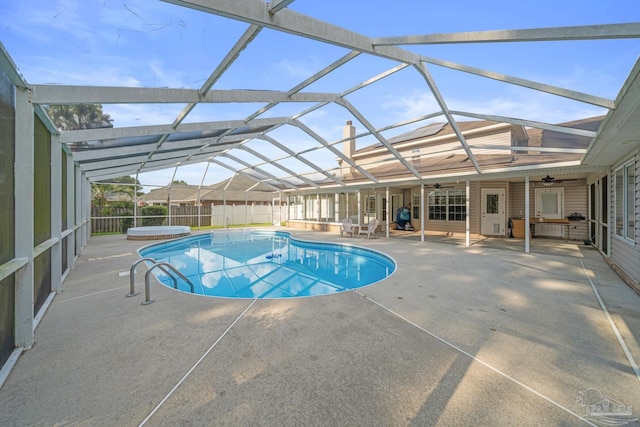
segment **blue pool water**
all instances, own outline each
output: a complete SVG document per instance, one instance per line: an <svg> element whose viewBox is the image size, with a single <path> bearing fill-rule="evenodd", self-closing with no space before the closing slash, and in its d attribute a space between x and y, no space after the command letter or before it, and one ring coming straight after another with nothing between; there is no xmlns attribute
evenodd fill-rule
<svg viewBox="0 0 640 427"><path fill-rule="evenodd" d="M305 241L293 238L286 232L249 231L245 232L224 232L199 235L147 246L139 250L140 257L171 263L194 284L194 293L210 296L240 298L279 298L302 297L336 293L365 286L380 281L393 273L396 267L394 260L379 252L351 245ZM159 281L169 287L174 288L173 280L156 268L154 272ZM178 277L177 290L191 292L190 286Z"/></svg>

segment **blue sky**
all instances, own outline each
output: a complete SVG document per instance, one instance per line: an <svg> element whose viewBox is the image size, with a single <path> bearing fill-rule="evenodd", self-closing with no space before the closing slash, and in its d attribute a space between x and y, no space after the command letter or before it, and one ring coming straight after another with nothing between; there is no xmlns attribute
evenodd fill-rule
<svg viewBox="0 0 640 427"><path fill-rule="evenodd" d="M119 86L199 88L248 25L155 0L52 0L0 1L0 39L28 83ZM372 37L635 22L640 20L640 3L636 0L582 1L488 1L427 2L422 0L322 2L311 0L296 0L288 8ZM639 39L623 40L484 44L445 46L409 46L405 48L429 56L614 99L640 53ZM218 89L259 89L288 90L348 52L344 49L264 29L213 88ZM555 123L604 114L599 108L484 79L435 66L429 68L450 109L494 114ZM406 69L347 97L377 128L437 111L437 106L422 78L414 70ZM339 93L397 65L392 61L361 55L340 69L305 90ZM104 107L118 127L171 123L184 105L108 105ZM339 140L345 120L355 120L341 107L329 106L302 118L305 123L329 142ZM186 120L194 122L245 118L263 105L199 105ZM273 134L297 150L318 144L286 126ZM175 178L199 185L205 165L180 168ZM281 105L261 117L286 116L302 111L309 105ZM146 175L146 183L162 185L172 178L173 170ZM204 183L213 183L229 175L228 171L212 166ZM316 162L327 168L336 166L334 155L317 153ZM252 144L256 150L267 149L263 141ZM390 137L409 128L402 128L384 135ZM365 137L358 146L375 142Z"/></svg>

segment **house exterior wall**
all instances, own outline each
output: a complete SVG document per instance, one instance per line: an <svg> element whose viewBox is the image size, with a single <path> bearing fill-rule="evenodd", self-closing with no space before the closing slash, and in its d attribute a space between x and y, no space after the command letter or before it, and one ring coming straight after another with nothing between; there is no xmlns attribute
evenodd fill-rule
<svg viewBox="0 0 640 427"><path fill-rule="evenodd" d="M570 181L554 184L553 188L564 188L564 198L563 213L565 218L574 212L581 213L586 219L588 211L588 187L584 179L576 181ZM509 184L509 202L508 217L513 218L524 218L525 214L525 186L524 182L513 182ZM588 239L588 221L572 221L569 226L569 239L574 240L583 241ZM537 183L530 183L529 212L530 217L535 217L535 190Z"/></svg>
<svg viewBox="0 0 640 427"><path fill-rule="evenodd" d="M638 178L640 171L640 152L636 152L631 158L626 158L614 166L610 172L611 179L609 181L610 206L609 219L610 217L611 249L610 258L628 277L636 283L640 283L640 248L637 243L640 237L637 224L640 217L640 207L639 203L640 195L640 187ZM615 223L616 214L615 210L616 203L615 172L618 167L629 162L630 160L634 160L635 164L635 184L634 211L635 215L634 220L635 229L633 241L624 239L616 234Z"/></svg>
<svg viewBox="0 0 640 427"><path fill-rule="evenodd" d="M424 216L425 222L425 229L428 232L443 233L466 233L466 221L434 220L429 220L429 194L433 189L425 187L425 203L421 211ZM470 234L479 234L479 209L475 208L480 199L480 183L476 182L470 182L470 210L467 214L470 220ZM440 191L459 190L464 192L466 188L465 184L450 185L449 187ZM412 219L412 224L416 230L420 230L420 220ZM420 188L416 187L412 191L419 194Z"/></svg>

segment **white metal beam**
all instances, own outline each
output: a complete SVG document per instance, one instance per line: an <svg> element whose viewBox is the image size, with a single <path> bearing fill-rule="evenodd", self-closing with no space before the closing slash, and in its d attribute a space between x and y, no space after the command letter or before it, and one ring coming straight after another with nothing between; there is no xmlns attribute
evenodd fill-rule
<svg viewBox="0 0 640 427"><path fill-rule="evenodd" d="M237 59L241 52L255 38L262 28L254 25L251 25L245 32L231 49L205 82L200 89L200 94L204 95L209 92L215 83L235 60ZM175 127L178 126L187 116L197 104L196 102L191 102L181 111L171 126Z"/></svg>
<svg viewBox="0 0 640 427"><path fill-rule="evenodd" d="M373 45L378 46L429 44L481 43L512 42L555 41L612 39L635 38L640 38L640 23L630 23L560 27L537 28L533 29L499 30L441 34L419 35L378 38L373 39Z"/></svg>
<svg viewBox="0 0 640 427"><path fill-rule="evenodd" d="M140 154L148 155L153 153L156 146L155 142L137 145L121 146L111 148L77 151L73 152L73 157L74 161L83 162L117 157L132 156ZM216 138L209 138L198 140L176 141L165 142L162 151L171 151L181 149L189 150L196 149L203 151L210 147L214 147L212 151L220 151L215 149L217 147L224 149L230 148L230 144L236 143L247 139L238 137L234 138L230 137L220 140Z"/></svg>
<svg viewBox="0 0 640 427"><path fill-rule="evenodd" d="M563 97L609 109L613 109L615 105L613 100L608 99L567 89L524 79L460 64L428 57L422 57L423 61L436 65L491 79L498 81L523 87Z"/></svg>
<svg viewBox="0 0 640 427"><path fill-rule="evenodd" d="M287 182L282 180L276 176L266 171L259 167L257 167L227 152L220 154L221 157L226 157L244 166L248 169L253 170L275 181L280 183L289 188L296 189L297 187Z"/></svg>
<svg viewBox="0 0 640 427"><path fill-rule="evenodd" d="M390 143L382 135L377 132L373 126L351 103L345 99L343 99L337 103L343 106L361 122L369 132L371 132L376 139L392 154L395 156L398 161L417 178L420 179L421 175Z"/></svg>
<svg viewBox="0 0 640 427"><path fill-rule="evenodd" d="M155 88L121 87L60 85L44 85L33 85L32 103L36 104L67 105L84 103L89 104L147 104L170 103L241 103L264 102L330 102L337 98L335 94L305 92L290 95L286 92L265 90L212 90L203 95L195 89Z"/></svg>
<svg viewBox="0 0 640 427"><path fill-rule="evenodd" d="M7 76L12 83L16 86L22 88L28 88L28 85L21 74L18 72L18 68L13 61L11 57L0 40L0 68Z"/></svg>
<svg viewBox="0 0 640 427"><path fill-rule="evenodd" d="M113 178L128 175L133 175L137 173L145 173L175 167L178 163L182 166L190 164L195 164L210 160L212 157L212 153L202 153L200 154L191 156L188 160L181 159L179 160L174 159L154 160L149 160L142 169L139 169L138 164L98 170L87 171L86 175L94 181L96 180Z"/></svg>
<svg viewBox="0 0 640 427"><path fill-rule="evenodd" d="M346 63L360 54L360 52L355 51L351 51L331 64L297 85L288 91L286 92L291 95L292 95L298 92ZM277 102L271 102L258 110L249 116L248 116L247 120L252 120L277 105Z"/></svg>
<svg viewBox="0 0 640 427"><path fill-rule="evenodd" d="M268 10L270 14L274 14L285 8L295 0L274 0L269 4L268 2Z"/></svg>
<svg viewBox="0 0 640 427"><path fill-rule="evenodd" d="M127 166L137 169L142 162L148 163L150 161L171 160L175 162L182 162L195 159L196 157L202 159L220 153L224 150L230 148L227 144L226 146L217 147L206 150L202 150L198 147L187 149L180 149L179 151L159 152L154 153L149 161L149 153L142 153L104 160L79 162L84 171L88 171L100 169L106 169L110 167ZM232 146L237 147L241 143L237 143Z"/></svg>
<svg viewBox="0 0 640 427"><path fill-rule="evenodd" d="M214 132L222 129L226 130L232 128L273 126L285 123L289 120L289 117L275 117L271 118L257 119L251 121L241 120L232 120L192 123L185 123L181 124L175 128L171 125L155 125L117 128L107 128L72 130L61 131L60 141L63 143L69 143L96 140L104 140L131 137L138 137L180 132L205 132L209 131Z"/></svg>
<svg viewBox="0 0 640 427"><path fill-rule="evenodd" d="M364 52L410 64L415 64L419 59L418 55L394 46L374 46L371 38L340 27L293 11L285 8L275 15L270 14L263 1L259 0L218 0L214 2L207 0L162 0L168 3L190 8L269 28L335 45L349 49Z"/></svg>
<svg viewBox="0 0 640 427"><path fill-rule="evenodd" d="M305 177L299 175L295 172L273 160L250 148L244 145L239 148L245 151L264 161L265 163L270 164L288 173L292 176L297 176L299 179L316 188L321 188L318 184L310 180Z"/></svg>
<svg viewBox="0 0 640 427"><path fill-rule="evenodd" d="M396 66L369 79L353 87L348 89L340 94L340 97L344 98L345 96L363 88L372 84L399 71L400 71L409 66L409 64L404 64L404 63Z"/></svg>
<svg viewBox="0 0 640 427"><path fill-rule="evenodd" d="M360 166L356 164L353 160L340 151L331 145L320 136L307 126L303 123L297 120L292 120L292 123L327 148L333 153L339 157L349 165L357 170L372 181L372 182L377 183L378 179L369 172Z"/></svg>
<svg viewBox="0 0 640 427"><path fill-rule="evenodd" d="M475 169L478 174L483 173L473 154L469 148L467 142L454 119L446 104L425 64L421 62L414 66L423 76L435 99L460 142L467 154Z"/></svg>
<svg viewBox="0 0 640 427"><path fill-rule="evenodd" d="M280 191L281 189L266 182L262 180L257 179L256 177L242 171L239 171L232 167L224 163L214 159L211 159L210 162L216 164L236 173L247 177L255 181L271 187L276 191Z"/></svg>
<svg viewBox="0 0 640 427"><path fill-rule="evenodd" d="M481 119L486 120L509 123L554 131L575 135L583 136L592 138L596 136L597 132L593 131L556 125L533 121L506 117L502 116L483 114L477 114L468 112L456 111L452 111L449 113L456 115Z"/></svg>
<svg viewBox="0 0 640 427"><path fill-rule="evenodd" d="M344 186L344 182L336 177L325 171L321 168L311 161L305 158L301 155L295 152L268 135L264 135L260 137L260 138L269 142L289 155L294 158L310 167L333 181L338 183Z"/></svg>

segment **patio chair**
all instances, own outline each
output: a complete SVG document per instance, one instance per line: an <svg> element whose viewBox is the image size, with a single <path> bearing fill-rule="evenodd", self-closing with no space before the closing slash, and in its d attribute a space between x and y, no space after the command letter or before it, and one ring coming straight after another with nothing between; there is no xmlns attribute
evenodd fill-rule
<svg viewBox="0 0 640 427"><path fill-rule="evenodd" d="M367 225L361 225L359 228L358 233L358 237L363 234L367 235L367 239L369 239L372 235L375 239L375 233L376 229L380 222L376 219L372 219Z"/></svg>
<svg viewBox="0 0 640 427"><path fill-rule="evenodd" d="M350 234L352 238L353 237L355 232L353 224L351 219L349 218L345 218L340 228L340 235L342 238L343 234Z"/></svg>

